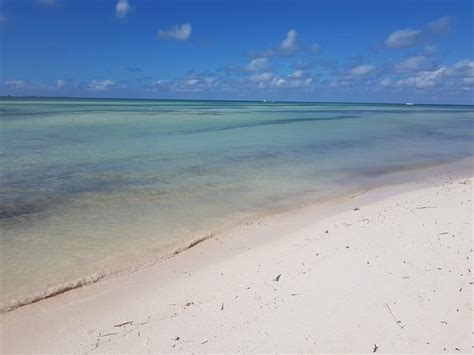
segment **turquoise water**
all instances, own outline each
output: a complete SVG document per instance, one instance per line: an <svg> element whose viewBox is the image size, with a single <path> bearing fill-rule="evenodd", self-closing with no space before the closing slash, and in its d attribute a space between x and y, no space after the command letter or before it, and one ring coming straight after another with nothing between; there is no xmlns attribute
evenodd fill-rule
<svg viewBox="0 0 474 355"><path fill-rule="evenodd" d="M94 280L122 268L140 264L156 256L163 255L190 238L205 234L236 221L296 204L334 195L368 184L376 177L402 169L453 161L473 155L474 111L473 106L452 106L235 102L65 99L22 99L4 98L0 100L1 138L0 220L2 232L0 243L2 273L0 301L4 309L9 302L26 302L88 280Z"/></svg>

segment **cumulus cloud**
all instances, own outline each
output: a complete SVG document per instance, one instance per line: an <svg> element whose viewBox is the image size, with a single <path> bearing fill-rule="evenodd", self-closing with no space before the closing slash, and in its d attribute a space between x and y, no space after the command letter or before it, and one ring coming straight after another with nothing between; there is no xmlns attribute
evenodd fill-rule
<svg viewBox="0 0 474 355"><path fill-rule="evenodd" d="M185 23L181 25L174 25L171 29L167 30L159 30L158 35L160 38L177 40L182 41L183 41L187 40L190 36L192 31L192 27L190 23Z"/></svg>
<svg viewBox="0 0 474 355"><path fill-rule="evenodd" d="M383 87L388 87L392 86L393 82L394 81L390 78L387 78L383 79L380 83L380 85Z"/></svg>
<svg viewBox="0 0 474 355"><path fill-rule="evenodd" d="M93 91L104 91L115 88L125 88L125 85L116 81L112 80L93 80L87 85L87 89Z"/></svg>
<svg viewBox="0 0 474 355"><path fill-rule="evenodd" d="M196 73L192 73L183 77L172 80L159 80L150 82L143 86L145 90L150 92L155 91L192 92L204 92L209 90L230 91L240 90L247 91L254 89L264 89L275 90L285 88L310 88L313 81L309 74L301 70L296 70L290 74L285 76L276 76L272 71L255 72L243 78L234 79L230 80L207 73L200 74Z"/></svg>
<svg viewBox="0 0 474 355"><path fill-rule="evenodd" d="M32 81L18 80L12 79L14 80L7 80L0 84L0 87L7 90L7 94L35 95L41 92L49 92L56 87L37 81Z"/></svg>
<svg viewBox="0 0 474 355"><path fill-rule="evenodd" d="M398 30L390 34L386 40L385 45L390 48L404 48L413 46L419 43L422 37L421 31L407 28L407 29Z"/></svg>
<svg viewBox="0 0 474 355"><path fill-rule="evenodd" d="M421 89L431 88L437 85L440 80L441 80L446 69L444 68L440 68L433 71L422 71L417 73L416 76L405 79L397 80L397 86L405 87L409 87Z"/></svg>
<svg viewBox="0 0 474 355"><path fill-rule="evenodd" d="M56 83L56 87L59 89L61 89L65 87L67 82L67 81L60 79L58 79Z"/></svg>
<svg viewBox="0 0 474 355"><path fill-rule="evenodd" d="M4 82L3 81L3 86L7 88L19 89L24 88L27 86L27 82L23 80L8 80Z"/></svg>
<svg viewBox="0 0 474 355"><path fill-rule="evenodd" d="M428 31L433 34L437 35L441 35L448 34L452 29L452 25L453 21L452 17L446 16L447 17L442 17L434 21L430 22L426 25L427 31Z"/></svg>
<svg viewBox="0 0 474 355"><path fill-rule="evenodd" d="M433 21L427 23L422 30L406 28L407 29L400 29L395 31L389 35L385 42L385 46L389 48L405 48L412 47L429 38L435 36L440 36L448 34L452 29L453 18L449 16L445 16Z"/></svg>
<svg viewBox="0 0 474 355"><path fill-rule="evenodd" d="M246 66L246 70L252 72L266 70L270 67L268 58L257 58L253 60Z"/></svg>
<svg viewBox="0 0 474 355"><path fill-rule="evenodd" d="M305 78L296 79L294 78L288 77L286 78L276 78L273 82L274 86L278 88L306 88L310 86L312 82L313 79L311 77Z"/></svg>
<svg viewBox="0 0 474 355"><path fill-rule="evenodd" d="M264 72L264 73L252 75L250 78L251 81L258 82L266 82L272 79L273 78L273 74L270 72Z"/></svg>
<svg viewBox="0 0 474 355"><path fill-rule="evenodd" d="M48 82L17 80L10 80L3 82L0 86L7 89L12 93L18 94L35 95L47 94L56 93L54 94L63 93L67 90L105 91L114 88L126 88L125 84L118 81L110 80L93 80L87 83L79 83L69 79L56 79L58 80Z"/></svg>
<svg viewBox="0 0 474 355"><path fill-rule="evenodd" d="M415 71L416 71L427 68L428 66L428 61L426 57L419 55L421 56L416 56L410 57L406 59L402 62L396 65L394 69L398 72Z"/></svg>
<svg viewBox="0 0 474 355"><path fill-rule="evenodd" d="M146 92L147 91L166 90L170 89L171 87L171 82L166 80L153 80L155 81L148 82L143 86Z"/></svg>
<svg viewBox="0 0 474 355"><path fill-rule="evenodd" d="M266 88L272 86L272 81L275 81L275 78L272 72L265 72L260 74L255 74L250 77L250 81L255 84L257 85L257 87L261 89Z"/></svg>
<svg viewBox="0 0 474 355"><path fill-rule="evenodd" d="M350 73L354 76L363 76L367 75L371 73L375 70L376 67L372 65L359 65L352 69Z"/></svg>
<svg viewBox="0 0 474 355"><path fill-rule="evenodd" d="M75 82L71 80L61 79L57 79L55 85L52 86L52 89L56 89L60 90L65 89L77 88L80 86L79 83Z"/></svg>
<svg viewBox="0 0 474 355"><path fill-rule="evenodd" d="M131 11L131 7L128 2L128 0L119 0L116 5L115 9L116 13L116 16L121 19L126 17L127 14Z"/></svg>
<svg viewBox="0 0 474 355"><path fill-rule="evenodd" d="M192 73L186 76L172 80L159 80L153 81L145 86L146 91L154 91L158 90L163 91L186 92L199 92L217 88L220 84L219 78L215 76L207 74Z"/></svg>
<svg viewBox="0 0 474 355"><path fill-rule="evenodd" d="M284 55L290 55L294 53L295 53L298 48L297 40L298 34L295 30L291 29L287 32L287 35L285 39L281 42L279 49L280 49L280 53Z"/></svg>
<svg viewBox="0 0 474 355"><path fill-rule="evenodd" d="M298 49L298 33L294 29L290 29L287 33L286 37L282 41L278 47L274 47L267 50L250 52L250 55L254 57L260 57L283 56L289 56L295 53Z"/></svg>
<svg viewBox="0 0 474 355"><path fill-rule="evenodd" d="M291 75L292 78L297 78L295 79L303 78L305 74L305 72L303 70L299 69L294 71L293 71Z"/></svg>
<svg viewBox="0 0 474 355"><path fill-rule="evenodd" d="M218 86L219 82L217 78L212 76L208 76L206 77L196 77L179 81L173 84L172 88L174 91L189 92L196 92L201 91L208 90L214 87Z"/></svg>
<svg viewBox="0 0 474 355"><path fill-rule="evenodd" d="M426 70L418 71L415 75L396 81L395 86L402 87L420 89L430 89L444 86L451 89L472 89L472 85L474 80L474 61L470 60L464 60L449 66L442 66L434 70Z"/></svg>
<svg viewBox="0 0 474 355"><path fill-rule="evenodd" d="M473 78L474 76L474 61L470 60L463 60L461 61L456 63L450 67L448 67L446 71L446 75L450 77L465 78Z"/></svg>
<svg viewBox="0 0 474 355"><path fill-rule="evenodd" d="M307 73L302 70L295 70L290 74L286 76L276 76L270 72L266 72L259 74L255 74L250 77L250 81L257 84L257 88L272 88L276 89L285 88L306 88L311 86L313 80Z"/></svg>

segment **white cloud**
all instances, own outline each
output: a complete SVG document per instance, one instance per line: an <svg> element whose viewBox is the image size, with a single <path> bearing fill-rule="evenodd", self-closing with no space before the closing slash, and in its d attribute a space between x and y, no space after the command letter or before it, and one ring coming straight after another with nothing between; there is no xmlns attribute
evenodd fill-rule
<svg viewBox="0 0 474 355"><path fill-rule="evenodd" d="M396 84L402 87L409 87L421 89L432 88L436 86L442 78L446 68L443 67L433 71L421 71L416 74L416 76L410 78L398 80Z"/></svg>
<svg viewBox="0 0 474 355"><path fill-rule="evenodd" d="M272 79L274 79L274 77L273 73L269 72L265 72L260 74L255 74L250 77L250 81L256 84L258 88L265 88L270 86L271 84Z"/></svg>
<svg viewBox="0 0 474 355"><path fill-rule="evenodd" d="M190 36L192 31L192 27L190 23L185 23L185 24L173 26L171 29L167 30L159 30L158 35L161 38L165 38L183 41L187 40Z"/></svg>
<svg viewBox="0 0 474 355"><path fill-rule="evenodd" d="M421 31L417 30L409 29L401 29L403 30L398 30L390 34L385 43L387 47L392 48L404 48L413 46L417 44L421 39L422 35Z"/></svg>
<svg viewBox="0 0 474 355"><path fill-rule="evenodd" d="M7 21L7 17L4 15L0 13L0 25L6 23Z"/></svg>
<svg viewBox="0 0 474 355"><path fill-rule="evenodd" d="M80 84L76 82L71 80L59 79L57 79L55 85L54 85L51 86L52 89L60 89L58 90L67 89L72 89L72 88L76 89L80 87Z"/></svg>
<svg viewBox="0 0 474 355"><path fill-rule="evenodd" d="M369 74L374 71L376 67L372 65L359 65L351 70L351 74L354 76L364 76Z"/></svg>
<svg viewBox="0 0 474 355"><path fill-rule="evenodd" d="M447 17L442 17L434 21L428 23L426 27L429 32L436 35L442 35L446 34L450 32L452 28L452 24L453 20L452 17L446 16Z"/></svg>
<svg viewBox="0 0 474 355"><path fill-rule="evenodd" d="M273 78L273 74L270 72L264 72L264 73L252 75L249 79L255 82L265 82L270 80Z"/></svg>
<svg viewBox="0 0 474 355"><path fill-rule="evenodd" d="M246 70L252 72L265 70L269 68L269 60L266 58L257 58L253 60L246 66Z"/></svg>
<svg viewBox="0 0 474 355"><path fill-rule="evenodd" d="M171 87L171 83L169 81L163 80L156 80L146 84L144 87L145 91L165 90L169 89Z"/></svg>
<svg viewBox="0 0 474 355"><path fill-rule="evenodd" d="M390 78L387 78L383 79L380 83L380 85L383 87L388 87L392 86L393 82L394 81Z"/></svg>
<svg viewBox="0 0 474 355"><path fill-rule="evenodd" d="M422 89L432 89L436 88L459 89L465 90L470 88L472 86L474 77L474 61L470 60L463 60L450 66L442 66L434 70L425 70L419 71L415 74L413 76L396 81L395 85L399 87Z"/></svg>
<svg viewBox="0 0 474 355"><path fill-rule="evenodd" d="M198 82L199 84L199 80L197 79L189 79L185 81L185 84L191 86L193 86L197 84Z"/></svg>
<svg viewBox="0 0 474 355"><path fill-rule="evenodd" d="M206 84L212 85L217 83L218 81L219 80L215 77L207 77L203 79Z"/></svg>
<svg viewBox="0 0 474 355"><path fill-rule="evenodd" d="M290 29L287 33L285 38L278 47L274 47L266 50L260 51L254 51L249 53L254 57L261 57L284 56L289 56L295 53L298 49L298 33L294 29Z"/></svg>
<svg viewBox="0 0 474 355"><path fill-rule="evenodd" d="M198 92L207 90L212 89L218 87L220 83L217 77L200 74L195 73L187 77L179 79L171 83L166 83L169 89L178 92Z"/></svg>
<svg viewBox="0 0 474 355"><path fill-rule="evenodd" d="M277 88L275 89L284 88L304 88L309 87L312 83L313 79L302 70L297 70L284 77L276 77L273 73L269 72L265 72L260 74L255 74L250 77L250 81L256 83L258 88Z"/></svg>
<svg viewBox="0 0 474 355"><path fill-rule="evenodd" d="M292 72L291 77L294 78L299 79L304 77L305 73L303 70L296 70Z"/></svg>
<svg viewBox="0 0 474 355"><path fill-rule="evenodd" d="M123 84L113 80L100 80L102 81L97 80L93 80L87 85L87 89L93 91L105 91L109 89L116 88L124 88L125 86Z"/></svg>
<svg viewBox="0 0 474 355"><path fill-rule="evenodd" d="M423 30L412 29L408 28L395 31L389 35L385 42L386 47L393 48L405 48L414 46L418 44L423 40L425 40L431 36L441 36L450 32L452 28L452 24L453 20L452 17L446 16L430 22L429 22L424 26Z"/></svg>
<svg viewBox="0 0 474 355"><path fill-rule="evenodd" d="M470 78L474 77L474 61L470 60L465 60L458 62L453 65L452 66L447 68L446 73L447 77L461 77Z"/></svg>
<svg viewBox="0 0 474 355"><path fill-rule="evenodd" d="M27 85L26 81L20 80L7 80L9 81L5 81L3 84L4 87L18 89L25 88Z"/></svg>
<svg viewBox="0 0 474 355"><path fill-rule="evenodd" d="M116 13L116 16L121 19L126 17L127 14L131 11L131 7L128 2L128 0L119 0L116 5L115 9Z"/></svg>
<svg viewBox="0 0 474 355"><path fill-rule="evenodd" d="M311 84L313 79L310 77L302 79L302 78L295 79L290 76L291 77L285 78L275 78L273 82L272 83L275 87L280 88L302 88L309 87Z"/></svg>
<svg viewBox="0 0 474 355"><path fill-rule="evenodd" d="M395 66L395 70L399 72L413 71L417 71L426 68L428 64L427 59L426 57L422 56L414 56L406 59L402 62L400 63Z"/></svg>
<svg viewBox="0 0 474 355"><path fill-rule="evenodd" d="M32 94L39 91L48 91L54 88L54 87L44 83L36 81L12 80L8 80L3 82L0 86L7 89L11 90L10 93Z"/></svg>
<svg viewBox="0 0 474 355"><path fill-rule="evenodd" d="M294 53L298 48L297 41L298 34L295 30L291 29L287 32L287 37L282 41L279 48L282 55L289 55Z"/></svg>
<svg viewBox="0 0 474 355"><path fill-rule="evenodd" d="M59 79L58 79L56 83L56 87L59 89L61 89L65 87L67 82L65 80Z"/></svg>

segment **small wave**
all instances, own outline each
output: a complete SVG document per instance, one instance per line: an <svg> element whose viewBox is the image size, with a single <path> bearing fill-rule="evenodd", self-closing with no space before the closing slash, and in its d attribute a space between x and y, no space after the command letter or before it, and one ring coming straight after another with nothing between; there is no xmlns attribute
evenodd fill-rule
<svg viewBox="0 0 474 355"><path fill-rule="evenodd" d="M167 260L185 251L190 249L203 242L214 237L215 233L210 233L200 237L192 239L185 244L164 255L158 256L140 264L131 266L114 269L107 269L93 274L60 284L49 287L45 290L36 292L28 296L18 298L0 304L0 314L4 314L24 306L49 298L56 296L81 287L93 284L104 279L124 273L131 273L156 264L157 263Z"/></svg>

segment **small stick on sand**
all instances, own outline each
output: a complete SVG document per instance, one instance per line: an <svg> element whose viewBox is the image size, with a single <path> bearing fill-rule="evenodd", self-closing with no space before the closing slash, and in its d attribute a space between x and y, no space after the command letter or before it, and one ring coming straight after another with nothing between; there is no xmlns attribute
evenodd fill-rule
<svg viewBox="0 0 474 355"><path fill-rule="evenodd" d="M114 325L114 327L120 327L131 324L134 322L132 321L128 321L126 322Z"/></svg>
<svg viewBox="0 0 474 355"><path fill-rule="evenodd" d="M118 333L113 333L101 334L101 333L97 336L100 337L105 337L108 336L115 335Z"/></svg>
<svg viewBox="0 0 474 355"><path fill-rule="evenodd" d="M399 323L401 323L401 321L397 320L392 311L387 303L385 303L385 304L389 311L393 319L398 326L402 329L405 327Z"/></svg>

